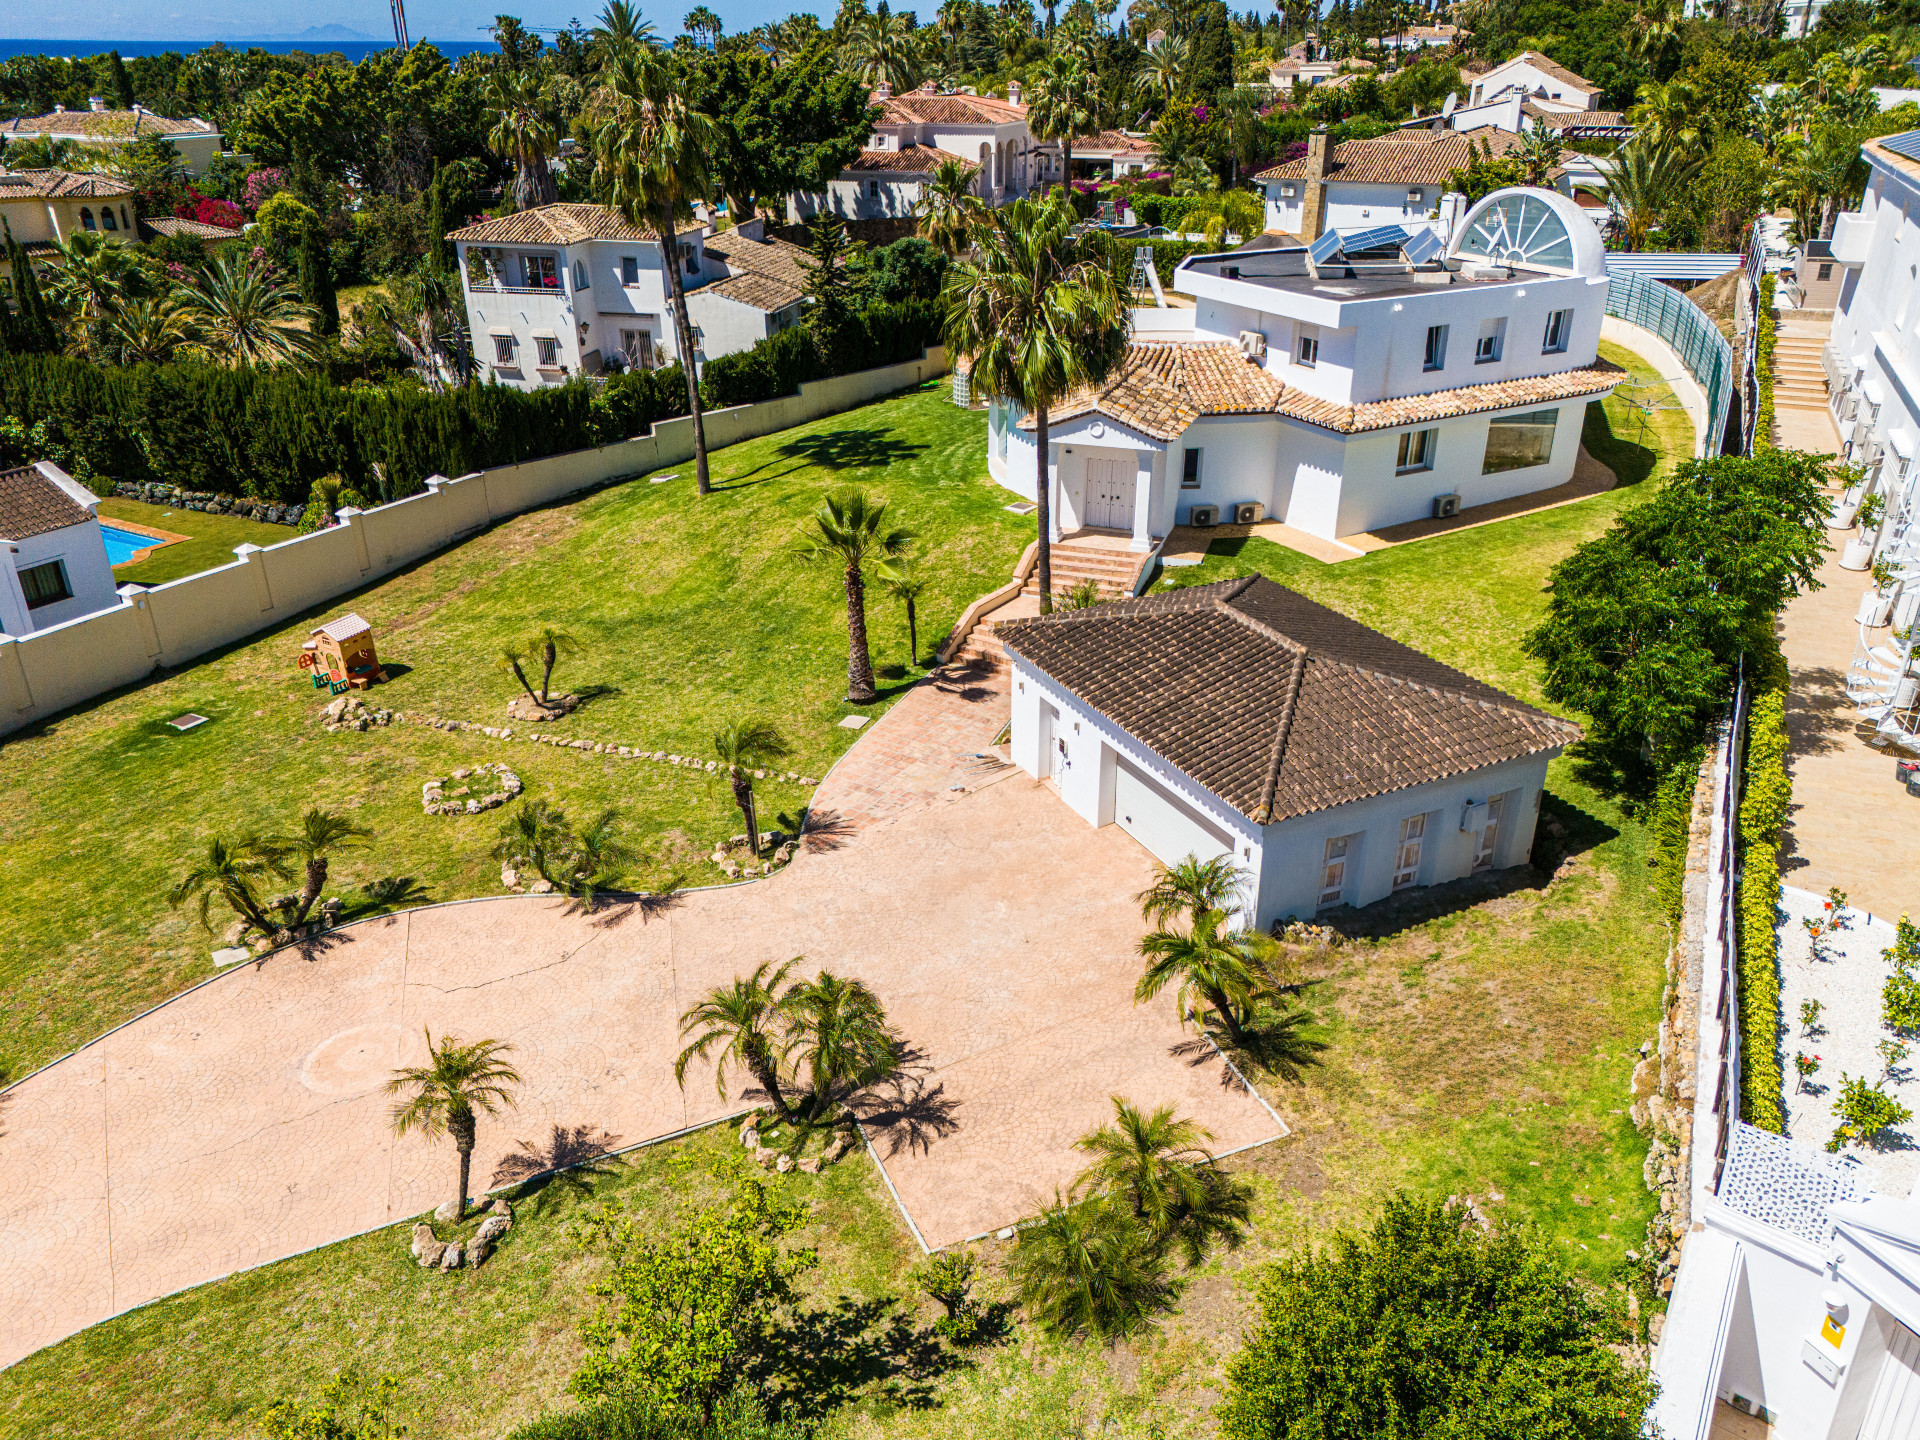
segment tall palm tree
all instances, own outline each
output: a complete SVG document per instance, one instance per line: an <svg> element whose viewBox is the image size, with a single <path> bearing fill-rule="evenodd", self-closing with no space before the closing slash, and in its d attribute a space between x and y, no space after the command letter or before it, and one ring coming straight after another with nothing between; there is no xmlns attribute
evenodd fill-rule
<svg viewBox="0 0 1920 1440"><path fill-rule="evenodd" d="M683 1087L686 1068L695 1057L705 1059L717 1048L715 1082L722 1099L726 1097L725 1074L730 1062L747 1069L783 1118L791 1118L792 1111L781 1085L777 1050L787 1023L786 1005L779 992L793 966L805 958L798 956L774 969L770 962L761 964L749 978L736 978L731 987L718 987L680 1016L681 1038L702 1031L681 1053L675 1064L675 1082Z"/></svg>
<svg viewBox="0 0 1920 1440"><path fill-rule="evenodd" d="M116 351L122 364L169 363L184 348L196 342L196 335L190 316L176 299L165 297L134 300L122 304L113 314L106 328L107 348Z"/></svg>
<svg viewBox="0 0 1920 1440"><path fill-rule="evenodd" d="M1039 140L1059 139L1063 151L1062 172L1066 193L1072 193L1072 144L1074 137L1091 132L1098 118L1097 82L1094 74L1075 54L1055 53L1038 63L1031 72L1032 86L1028 101L1027 121L1030 132Z"/></svg>
<svg viewBox="0 0 1920 1440"><path fill-rule="evenodd" d="M178 288L176 294L195 321L208 352L235 365L263 365L312 355L319 345L316 314L264 266L230 255L214 259L202 273L197 284Z"/></svg>
<svg viewBox="0 0 1920 1440"><path fill-rule="evenodd" d="M1188 46L1183 36L1169 34L1160 44L1142 55L1140 68L1136 73L1134 83L1137 88L1164 102L1170 102L1178 92L1187 67Z"/></svg>
<svg viewBox="0 0 1920 1440"><path fill-rule="evenodd" d="M704 5L699 5L684 17L683 30L698 42L709 45L716 43L724 30L724 24L714 12Z"/></svg>
<svg viewBox="0 0 1920 1440"><path fill-rule="evenodd" d="M460 277L423 260L411 270L389 278L384 293L373 296L355 314L356 327L364 332L382 324L390 330L430 388L442 392L450 378L463 384L472 370L471 347Z"/></svg>
<svg viewBox="0 0 1920 1440"><path fill-rule="evenodd" d="M372 831L355 824L346 817L312 807L304 815L299 829L289 835L272 837L270 843L290 860L298 860L304 871L304 884L286 928L291 929L303 923L326 884L332 853L361 844L372 838Z"/></svg>
<svg viewBox="0 0 1920 1440"><path fill-rule="evenodd" d="M732 721L714 733L714 746L717 757L726 768L736 804L745 819L750 847L756 859L761 852L756 805L751 772L789 755L792 750L772 722L761 719Z"/></svg>
<svg viewBox="0 0 1920 1440"><path fill-rule="evenodd" d="M842 62L858 79L871 86L887 83L897 94L910 90L917 81L916 59L912 21L907 12L868 13L854 22L841 49Z"/></svg>
<svg viewBox="0 0 1920 1440"><path fill-rule="evenodd" d="M901 602L904 608L909 629L910 649L910 664L917 667L917 603L929 583L929 578L919 572L917 564L908 556L897 560L883 563L878 567L878 577L885 592L892 598Z"/></svg>
<svg viewBox="0 0 1920 1440"><path fill-rule="evenodd" d="M1251 941L1246 931L1229 928L1233 916L1220 908L1194 911L1184 930L1161 927L1141 939L1138 949L1148 962L1135 989L1136 1004L1150 1000L1170 983L1178 982L1178 1004L1183 1017L1201 1000L1211 1007L1236 1046L1246 1040L1245 1015L1259 985L1251 959Z"/></svg>
<svg viewBox="0 0 1920 1440"><path fill-rule="evenodd" d="M579 644L570 634L547 625L529 643L528 652L542 663L542 683L537 698L542 705L549 701L551 675L558 658L578 654Z"/></svg>
<svg viewBox="0 0 1920 1440"><path fill-rule="evenodd" d="M132 252L95 232L75 231L46 255L51 267L46 271L45 294L67 319L71 348L81 355L98 355L108 348L111 321L140 282Z"/></svg>
<svg viewBox="0 0 1920 1440"><path fill-rule="evenodd" d="M1703 106L1695 88L1687 79L1677 77L1665 83L1647 82L1638 87L1636 101L1628 116L1637 129L1636 136L1655 148L1690 148L1701 144L1702 138L1699 122Z"/></svg>
<svg viewBox="0 0 1920 1440"><path fill-rule="evenodd" d="M709 197L712 187L708 160L720 141L713 119L689 105L682 86L656 52L639 45L618 52L604 74L601 97L604 118L597 129L595 182L604 199L635 227L657 231L693 427L698 494L710 494L711 487L697 380L697 366L680 267L675 223L691 214L691 202Z"/></svg>
<svg viewBox="0 0 1920 1440"><path fill-rule="evenodd" d="M197 895L199 919L203 929L211 930L209 910L214 899L219 898L252 927L270 935L279 928L267 913L257 887L268 878L285 880L291 873L284 853L267 837L247 836L236 842L217 837L210 839L205 857L192 866L168 894L169 907L177 908Z"/></svg>
<svg viewBox="0 0 1920 1440"><path fill-rule="evenodd" d="M655 26L641 18L640 10L628 0L609 0L588 35L598 49L604 64L623 51L635 47L657 48L659 41Z"/></svg>
<svg viewBox="0 0 1920 1440"><path fill-rule="evenodd" d="M493 1115L516 1105L514 1088L522 1083L522 1076L502 1057L515 1047L499 1040L485 1039L464 1045L449 1035L436 1045L426 1030L429 1064L397 1070L384 1086L388 1094L409 1096L391 1110L391 1125L398 1135L416 1131L433 1140L450 1134L459 1156L457 1201L459 1216L466 1214L472 1153L475 1145L478 1111Z"/></svg>
<svg viewBox="0 0 1920 1440"><path fill-rule="evenodd" d="M540 77L533 71L517 73L502 67L489 76L484 102L494 119L486 141L489 148L516 165L512 196L517 211L555 202L558 188L549 163L558 146L558 131L551 116Z"/></svg>
<svg viewBox="0 0 1920 1440"><path fill-rule="evenodd" d="M1041 203L1019 200L986 214L978 230L978 251L950 266L943 287L946 344L950 355L971 359L971 389L1034 415L1035 424L1038 572L1042 613L1052 609L1050 543L1053 520L1049 476L1048 411L1073 390L1102 382L1123 359L1127 338L1127 303L1094 239L1073 234L1077 217L1064 201Z"/></svg>
<svg viewBox="0 0 1920 1440"><path fill-rule="evenodd" d="M854 487L827 493L793 546L796 557L805 561L833 560L841 564L849 627L848 703L868 704L877 698L866 630L865 599L865 566L870 562L885 562L900 557L915 537L910 529L886 526L887 500Z"/></svg>
<svg viewBox="0 0 1920 1440"><path fill-rule="evenodd" d="M1242 1242L1250 1217L1251 1189L1214 1169L1214 1157L1203 1143L1213 1137L1195 1121L1176 1119L1171 1105L1147 1113L1119 1095L1111 1096L1115 1120L1082 1136L1075 1145L1093 1157L1075 1184L1085 1193L1109 1193L1128 1206L1162 1249L1178 1244L1189 1268L1202 1263L1216 1242L1231 1250Z"/></svg>
<svg viewBox="0 0 1920 1440"><path fill-rule="evenodd" d="M1167 1278L1163 1260L1146 1229L1115 1204L1100 1199L1072 1204L1058 1194L1036 1221L1019 1229L1010 1265L1023 1303L1041 1327L1064 1338L1086 1333L1110 1342L1139 1332L1158 1313L1170 1307L1177 1291Z"/></svg>
<svg viewBox="0 0 1920 1440"><path fill-rule="evenodd" d="M958 157L947 157L934 166L914 208L921 235L951 257L963 252L971 242L971 232L985 206L975 185L979 166Z"/></svg>
<svg viewBox="0 0 1920 1440"><path fill-rule="evenodd" d="M815 1124L826 1117L841 1086L854 1091L890 1077L901 1069L899 1041L888 1028L884 1009L876 995L859 979L842 979L822 970L814 980L797 982L781 1000L790 1027L785 1052L788 1057L798 1053L805 1067L811 1091L808 1119Z"/></svg>
<svg viewBox="0 0 1920 1440"><path fill-rule="evenodd" d="M1511 153L1525 171L1525 183L1530 186L1547 187L1550 172L1560 165L1563 148L1557 132L1536 121L1535 127L1521 135L1521 145Z"/></svg>
<svg viewBox="0 0 1920 1440"><path fill-rule="evenodd" d="M1670 146L1657 146L1638 135L1620 147L1612 157L1595 162L1605 179L1609 202L1619 222L1626 249L1639 251L1668 209L1684 196L1685 187L1701 169L1703 158Z"/></svg>

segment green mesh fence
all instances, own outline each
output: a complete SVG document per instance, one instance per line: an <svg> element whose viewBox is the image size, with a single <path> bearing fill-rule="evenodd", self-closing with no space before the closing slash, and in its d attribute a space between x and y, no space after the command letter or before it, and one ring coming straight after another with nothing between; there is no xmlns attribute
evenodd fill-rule
<svg viewBox="0 0 1920 1440"><path fill-rule="evenodd" d="M1731 348L1711 319L1683 294L1666 285L1631 272L1610 272L1606 312L1649 331L1666 342L1705 393L1708 423L1706 454L1715 455L1720 452L1732 380L1733 364Z"/></svg>

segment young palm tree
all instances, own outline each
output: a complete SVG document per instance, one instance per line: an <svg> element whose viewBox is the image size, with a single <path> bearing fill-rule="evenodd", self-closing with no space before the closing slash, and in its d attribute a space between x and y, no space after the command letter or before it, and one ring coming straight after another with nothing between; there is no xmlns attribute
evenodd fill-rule
<svg viewBox="0 0 1920 1440"><path fill-rule="evenodd" d="M557 660L562 655L571 656L578 653L578 643L571 635L548 625L542 629L527 646L527 653L539 659L543 668L543 679L537 698L544 705L549 700L551 675Z"/></svg>
<svg viewBox="0 0 1920 1440"><path fill-rule="evenodd" d="M909 557L903 557L897 560L882 563L877 571L882 587L890 597L903 603L909 628L910 650L910 664L917 667L917 603L929 583L928 578L920 573L916 562Z"/></svg>
<svg viewBox="0 0 1920 1440"><path fill-rule="evenodd" d="M498 829L499 838L491 853L493 858L518 870L531 869L548 883L558 887L562 883L554 877L565 874L565 863L572 850L573 837L563 812L544 801L531 801L518 807Z"/></svg>
<svg viewBox="0 0 1920 1440"><path fill-rule="evenodd" d="M616 53L604 75L599 100L604 117L596 133L596 186L604 199L632 225L657 231L693 429L698 494L705 495L711 491L694 347L680 270L676 222L691 215L691 202L711 194L709 159L720 141L712 119L689 105L683 88L660 57L648 47L635 45Z"/></svg>
<svg viewBox="0 0 1920 1440"><path fill-rule="evenodd" d="M887 1026L884 1007L863 981L842 979L822 970L814 980L796 983L781 1000L790 1028L785 1054L800 1054L812 1089L807 1119L816 1124L828 1114L842 1086L850 1092L878 1082L900 1071L899 1042Z"/></svg>
<svg viewBox="0 0 1920 1440"><path fill-rule="evenodd" d="M1157 47L1144 53L1134 82L1137 88L1164 102L1170 102L1179 89L1186 69L1188 50L1185 38L1170 33Z"/></svg>
<svg viewBox="0 0 1920 1440"><path fill-rule="evenodd" d="M163 364L172 361L182 349L194 343L196 338L191 318L178 302L170 297L128 301L113 314L106 328L107 348L116 351L122 364L154 363Z"/></svg>
<svg viewBox="0 0 1920 1440"><path fill-rule="evenodd" d="M793 547L796 557L805 561L834 560L842 565L849 629L848 702L862 705L877 699L866 629L864 567L871 561L885 562L899 558L915 537L910 529L884 526L888 501L851 487L827 494Z"/></svg>
<svg viewBox="0 0 1920 1440"><path fill-rule="evenodd" d="M1222 909L1204 909L1194 912L1184 932L1162 927L1142 938L1138 947L1148 963L1136 986L1135 1003L1149 1001L1170 983L1178 981L1177 1001L1183 1017L1202 1000L1213 1009L1235 1046L1243 1043L1246 1036L1244 1015L1258 988L1257 976L1249 960L1249 940L1244 931L1226 929L1233 917Z"/></svg>
<svg viewBox="0 0 1920 1440"><path fill-rule="evenodd" d="M789 755L790 748L776 727L769 720L750 719L732 722L715 732L714 745L717 758L726 768L736 804L745 819L749 844L755 857L761 854L756 805L751 772Z"/></svg>
<svg viewBox="0 0 1920 1440"><path fill-rule="evenodd" d="M202 273L197 285L179 287L176 293L202 333L202 344L216 357L237 365L269 364L311 355L319 346L314 312L299 300L296 293L273 277L265 266L257 266L248 259L225 256L213 260Z"/></svg>
<svg viewBox="0 0 1920 1440"><path fill-rule="evenodd" d="M718 987L680 1016L680 1032L683 1040L698 1029L703 1032L682 1051L675 1064L675 1081L683 1087L685 1071L694 1058L706 1059L717 1046L715 1085L723 1100L726 1095L725 1075L729 1064L738 1064L751 1074L784 1120L793 1115L781 1084L777 1051L787 1022L785 1004L778 993L793 966L805 957L796 957L774 969L768 961L757 968L750 978L736 978L731 987Z"/></svg>
<svg viewBox="0 0 1920 1440"><path fill-rule="evenodd" d="M945 339L950 355L970 358L972 390L1032 413L1035 421L1039 599L1043 613L1052 609L1048 409L1075 389L1100 383L1120 363L1127 343L1127 304L1104 259L1092 240L1074 235L1075 215L1064 202L1040 204L1020 199L983 217L978 253L951 265L944 283Z"/></svg>
<svg viewBox="0 0 1920 1440"><path fill-rule="evenodd" d="M1071 1204L1058 1194L1035 1223L1020 1228L1010 1264L1024 1305L1042 1327L1061 1338L1089 1334L1109 1342L1140 1332L1157 1313L1169 1309L1177 1292L1165 1274L1165 1264L1145 1227L1113 1203L1097 1200Z"/></svg>
<svg viewBox="0 0 1920 1440"><path fill-rule="evenodd" d="M428 1065L397 1070L384 1087L389 1094L410 1096L391 1111L391 1123L397 1134L418 1131L432 1140L451 1134L459 1157L458 1204L460 1216L466 1214L472 1154L476 1140L477 1111L493 1115L516 1105L514 1087L522 1083L521 1075L501 1057L514 1049L510 1044L490 1038L463 1045L449 1035L436 1046L427 1030Z"/></svg>
<svg viewBox="0 0 1920 1440"><path fill-rule="evenodd" d="M977 166L957 157L950 157L936 163L914 208L921 234L950 257L960 254L970 246L972 230L984 207L975 185Z"/></svg>
<svg viewBox="0 0 1920 1440"><path fill-rule="evenodd" d="M291 872L283 852L267 837L249 836L233 843L217 836L210 840L205 858L190 868L168 895L169 907L176 908L198 895L198 915L203 928L211 931L209 908L216 897L226 902L238 916L263 933L271 934L280 928L268 915L256 887L268 877L285 880Z"/></svg>
<svg viewBox="0 0 1920 1440"><path fill-rule="evenodd" d="M489 79L484 103L495 119L486 141L490 149L516 165L512 193L515 210L523 210L555 202L558 188L548 161L557 149L558 135L539 76L533 72L518 73L496 68Z"/></svg>
<svg viewBox="0 0 1920 1440"><path fill-rule="evenodd" d="M1250 873L1236 866L1231 855L1220 855L1204 862L1191 852L1183 860L1171 866L1156 863L1154 883L1134 898L1141 906L1144 919L1161 928L1174 918L1188 917L1203 910L1225 910L1250 881Z"/></svg>
<svg viewBox="0 0 1920 1440"><path fill-rule="evenodd" d="M1533 129L1522 134L1520 147L1513 154L1525 171L1525 184L1536 187L1547 187L1550 172L1558 166L1563 148L1557 133L1537 121Z"/></svg>
<svg viewBox="0 0 1920 1440"><path fill-rule="evenodd" d="M1609 201L1620 223L1626 249L1639 251L1668 208L1682 198L1686 187L1702 167L1702 158L1674 148L1654 145L1638 136L1621 146L1612 157L1595 162L1605 178Z"/></svg>
<svg viewBox="0 0 1920 1440"><path fill-rule="evenodd" d="M512 674L522 687L532 703L537 706L541 704L541 698L534 690L526 676L524 666L528 658L527 650L517 645L503 645L496 659L495 668L501 674Z"/></svg>
<svg viewBox="0 0 1920 1440"><path fill-rule="evenodd" d="M287 921L286 928L291 930L305 921L326 883L331 855L339 850L364 843L372 838L372 832L339 815L313 808L304 815L299 830L290 835L273 837L269 842L285 856L298 861L304 869L304 883L293 914Z"/></svg>
<svg viewBox="0 0 1920 1440"><path fill-rule="evenodd" d="M1034 137L1041 140L1058 139L1063 148L1063 179L1066 190L1070 194L1073 178L1071 167L1073 138L1092 131L1098 120L1097 77L1074 54L1056 53L1043 60L1032 69L1032 86L1028 102L1027 124Z"/></svg>
<svg viewBox="0 0 1920 1440"><path fill-rule="evenodd" d="M628 0L610 0L598 18L598 22L589 32L590 39L599 50L604 64L627 49L636 47L657 48L659 41L655 26L641 18L641 11Z"/></svg>
<svg viewBox="0 0 1920 1440"><path fill-rule="evenodd" d="M1094 1157L1075 1183L1081 1193L1108 1193L1129 1208L1163 1250L1177 1244L1189 1269L1203 1262L1216 1241L1230 1250L1242 1243L1250 1217L1251 1189L1214 1169L1214 1158L1202 1142L1213 1137L1192 1120L1176 1120L1171 1105L1146 1113L1122 1097L1112 1096L1115 1120L1079 1138L1076 1146Z"/></svg>
<svg viewBox="0 0 1920 1440"><path fill-rule="evenodd" d="M572 839L563 888L592 911L600 893L616 889L640 858L639 852L624 841L620 831L620 816L617 809L607 808Z"/></svg>

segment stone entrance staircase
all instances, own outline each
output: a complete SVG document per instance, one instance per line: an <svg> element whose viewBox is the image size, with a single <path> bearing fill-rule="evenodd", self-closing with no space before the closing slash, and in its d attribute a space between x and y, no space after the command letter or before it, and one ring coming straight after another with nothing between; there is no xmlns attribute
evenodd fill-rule
<svg viewBox="0 0 1920 1440"><path fill-rule="evenodd" d="M1818 333L1793 333L1783 328L1777 333L1774 360L1774 395L1777 408L1802 409L1825 409L1828 402L1827 386L1821 363L1822 335Z"/></svg>
<svg viewBox="0 0 1920 1440"><path fill-rule="evenodd" d="M1151 557L1128 549L1129 537L1115 532L1083 531L1065 537L1050 548L1051 589L1056 601L1089 580L1095 584L1103 601L1131 596L1141 568ZM979 618L950 657L950 663L1005 664L1005 649L992 630L1001 621L1038 615L1040 588L1037 563L1025 578L1019 592Z"/></svg>

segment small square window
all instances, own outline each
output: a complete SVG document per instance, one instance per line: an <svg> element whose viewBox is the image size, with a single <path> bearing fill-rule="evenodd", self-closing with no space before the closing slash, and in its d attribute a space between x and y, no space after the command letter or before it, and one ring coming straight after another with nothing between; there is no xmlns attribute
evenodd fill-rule
<svg viewBox="0 0 1920 1440"><path fill-rule="evenodd" d="M1201 466L1202 450L1193 448L1184 451L1181 484L1182 488L1198 488L1201 482Z"/></svg>
<svg viewBox="0 0 1920 1440"><path fill-rule="evenodd" d="M621 257L621 282L623 286L634 286L639 284L639 258L629 255Z"/></svg>
<svg viewBox="0 0 1920 1440"><path fill-rule="evenodd" d="M18 577L29 611L73 597L63 562L53 560L18 571Z"/></svg>
<svg viewBox="0 0 1920 1440"><path fill-rule="evenodd" d="M492 337L494 351L495 363L499 365L512 365L514 361L514 338L509 335L496 335Z"/></svg>
<svg viewBox="0 0 1920 1440"><path fill-rule="evenodd" d="M1428 327L1425 344L1423 367L1424 371L1437 371L1445 369L1448 333L1450 326L1442 324Z"/></svg>
<svg viewBox="0 0 1920 1440"><path fill-rule="evenodd" d="M1295 353L1296 363L1304 367L1313 367L1317 365L1318 343L1317 330L1303 326L1298 334Z"/></svg>
<svg viewBox="0 0 1920 1440"><path fill-rule="evenodd" d="M541 368L553 368L557 366L557 339L552 337L536 337L537 366Z"/></svg>
<svg viewBox="0 0 1920 1440"><path fill-rule="evenodd" d="M1399 437L1396 473L1405 474L1432 470L1434 464L1434 454L1437 447L1437 429L1424 429L1404 433Z"/></svg>
<svg viewBox="0 0 1920 1440"><path fill-rule="evenodd" d="M1504 318L1483 321L1475 350L1475 364L1498 362L1502 357L1505 323Z"/></svg>

